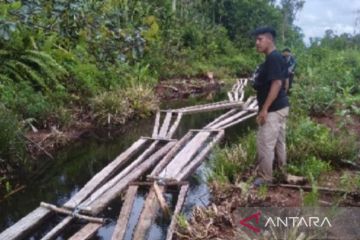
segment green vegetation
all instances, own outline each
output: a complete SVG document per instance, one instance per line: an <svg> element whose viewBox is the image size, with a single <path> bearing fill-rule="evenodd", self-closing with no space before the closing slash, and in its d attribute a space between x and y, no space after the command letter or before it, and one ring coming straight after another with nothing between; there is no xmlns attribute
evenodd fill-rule
<svg viewBox="0 0 360 240"><path fill-rule="evenodd" d="M38 129L49 129L54 126L58 129L63 130L83 121L82 116L91 116L93 123L100 126L122 124L130 119L148 117L157 107L157 102L152 89L159 79L201 76L212 70L217 78L228 78L251 73L260 58L253 50L253 44L248 34L252 29L260 25L269 24L281 31L281 43L288 45L298 39L299 33L292 25L294 15L284 14L288 11L301 8L301 1L282 1L283 7L278 7L273 0L258 0L254 1L240 0L204 1L147 0L143 1L113 0L97 1L32 0L28 1L7 0L0 3L0 59L3 65L0 71L0 99L4 109L13 120L1 122L4 132L28 131L28 122ZM19 133L6 135L8 139L0 143L1 170L6 170L14 162L23 163L25 158L23 154L25 145ZM15 156L11 156L8 144L18 144ZM21 123L19 128L12 125L17 122Z"/></svg>
<svg viewBox="0 0 360 240"><path fill-rule="evenodd" d="M307 48L303 43L301 30L293 24L296 14L303 6L304 0L281 0L277 6L273 0L236 0L202 1L149 0L139 1L118 0L90 1L37 0L25 1L8 0L0 2L0 59L3 65L0 71L0 125L2 129L0 136L0 171L8 173L9 169L26 168L25 146L22 135L26 133L29 122L39 129L55 126L60 130L70 127L84 115L89 116L95 125L102 126L122 124L131 119L148 117L159 105L152 88L161 79L202 76L209 71L214 72L216 78L223 79L249 75L262 58L254 49L254 43L249 34L256 26L269 25L279 31L277 45L279 49L286 46L291 48L297 57L298 69L291 97L292 108L288 130L289 171L296 174L311 176L316 180L320 175L336 166L338 159L355 160L357 147L354 136L349 138L347 128L355 116L360 117L360 62L359 35L346 35L337 36L328 30L324 39L314 39ZM255 159L255 133L250 133L240 143L217 151L213 178L233 182L253 164ZM338 117L337 125L339 129L336 133L311 120L322 115Z"/></svg>
<svg viewBox="0 0 360 240"><path fill-rule="evenodd" d="M359 154L359 134L358 130L360 101L360 62L359 35L344 34L339 36L335 35L332 31L328 31L323 39L313 39L309 46L305 47L296 41L292 42L292 49L297 59L298 67L290 99L291 105L291 111L288 123L287 139L288 157L287 169L290 174L305 176L314 187L313 191L304 197L305 204L309 205L317 201L318 195L316 186L321 175L325 175L340 166L340 161L344 160L356 162ZM251 133L240 140L240 143L217 151L214 159L212 180L226 181L234 183L248 172L255 163L254 147L250 144L255 134ZM356 185L357 177L351 179L344 174L341 181L344 188L348 188L349 185ZM324 124L317 123L316 119L323 117L329 121L330 128ZM280 39L277 45L281 47L283 43Z"/></svg>

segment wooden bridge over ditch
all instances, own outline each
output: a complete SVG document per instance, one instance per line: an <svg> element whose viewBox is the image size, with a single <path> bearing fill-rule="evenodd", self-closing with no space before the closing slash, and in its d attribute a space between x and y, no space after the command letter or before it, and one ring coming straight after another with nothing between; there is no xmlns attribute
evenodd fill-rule
<svg viewBox="0 0 360 240"><path fill-rule="evenodd" d="M69 239L74 240L90 239L102 227L105 222L103 218L98 217L106 207L122 193L126 191L125 197L122 206L112 238L120 240L124 239L136 195L140 186L148 186L148 191L142 211L132 236L136 240L146 239L147 234L159 208L168 213L171 220L167 233L166 240L172 239L176 224L176 217L180 212L186 197L189 186L187 179L201 164L214 146L224 137L224 130L256 115L257 109L257 103L254 97L250 97L245 101L244 88L249 79L238 79L236 83L228 93L228 100L207 104L191 106L177 109L163 110L158 111L155 118L155 123L151 137L141 137L115 159L99 172L79 191L61 207L42 202L37 208L0 234L0 240L8 240L23 239L28 236L55 213L59 213L65 216L57 225L43 236L42 240L54 239L74 221L80 219L86 223ZM184 115L226 109L228 110L201 129L191 129L180 140L172 138ZM169 187L176 187L177 202L174 210L170 211L163 195ZM146 181L138 182L146 177Z"/></svg>

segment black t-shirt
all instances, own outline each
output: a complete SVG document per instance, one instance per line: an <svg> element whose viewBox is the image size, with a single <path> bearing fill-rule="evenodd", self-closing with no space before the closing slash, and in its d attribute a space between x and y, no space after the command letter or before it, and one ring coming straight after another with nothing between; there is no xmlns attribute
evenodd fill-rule
<svg viewBox="0 0 360 240"><path fill-rule="evenodd" d="M257 98L259 107L259 111L261 110L263 105L265 102L267 97L270 90L272 81L277 80L282 80L282 86L277 97L270 106L268 111L271 112L279 110L285 107L289 106L288 98L284 88L288 70L287 65L282 55L278 51L274 50L270 54L266 56L265 62L260 65L255 75L255 79L254 87L257 91Z"/></svg>

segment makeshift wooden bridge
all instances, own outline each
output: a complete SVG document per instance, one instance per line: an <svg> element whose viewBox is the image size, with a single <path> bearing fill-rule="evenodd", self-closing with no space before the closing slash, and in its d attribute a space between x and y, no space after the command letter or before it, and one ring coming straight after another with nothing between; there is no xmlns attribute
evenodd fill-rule
<svg viewBox="0 0 360 240"><path fill-rule="evenodd" d="M106 207L122 193L126 192L119 217L111 239L124 239L133 205L140 186L148 186L149 190L138 222L132 235L134 240L147 239L147 234L159 208L171 217L171 222L167 232L167 240L172 239L176 224L176 217L180 212L190 185L185 181L200 165L212 149L224 137L224 130L256 115L257 103L253 96L244 101L244 88L247 83L247 79L239 79L228 94L228 100L224 101L175 109L158 111L155 118L155 124L151 137L142 137L136 141L132 145L98 173L78 192L61 207L56 206L46 203L41 203L39 207L0 234L0 240L22 239L31 234L32 231L55 213L62 214L66 217L41 239L54 239L73 222L80 219L87 223L70 238L71 240L90 239L105 222L103 218L98 217ZM180 140L172 138L185 114L230 109L215 119L203 128L190 130ZM177 204L171 214L164 197L164 192L173 187L177 188ZM144 182L136 182L144 178L148 179Z"/></svg>

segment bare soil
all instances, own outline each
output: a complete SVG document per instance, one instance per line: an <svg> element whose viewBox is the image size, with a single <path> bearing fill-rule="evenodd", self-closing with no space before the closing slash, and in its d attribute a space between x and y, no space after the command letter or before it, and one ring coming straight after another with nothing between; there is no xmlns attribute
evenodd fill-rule
<svg viewBox="0 0 360 240"><path fill-rule="evenodd" d="M349 133L355 134L358 138L360 141L360 116L348 116L344 117L336 116L332 114L326 114L324 115L318 116L314 116L312 117L316 122L324 125L331 129L331 130L335 132L339 132L342 128L346 129Z"/></svg>

